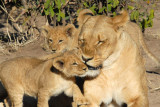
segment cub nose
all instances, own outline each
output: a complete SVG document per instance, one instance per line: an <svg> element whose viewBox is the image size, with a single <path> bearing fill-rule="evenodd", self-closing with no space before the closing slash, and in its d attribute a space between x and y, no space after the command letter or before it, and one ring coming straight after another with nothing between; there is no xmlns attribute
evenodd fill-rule
<svg viewBox="0 0 160 107"><path fill-rule="evenodd" d="M84 71L87 71L87 68L83 68Z"/></svg>
<svg viewBox="0 0 160 107"><path fill-rule="evenodd" d="M54 49L52 49L52 52L55 53L57 51Z"/></svg>
<svg viewBox="0 0 160 107"><path fill-rule="evenodd" d="M86 62L88 62L88 61L93 59L93 57L89 58L84 58L86 57L82 56L82 60Z"/></svg>

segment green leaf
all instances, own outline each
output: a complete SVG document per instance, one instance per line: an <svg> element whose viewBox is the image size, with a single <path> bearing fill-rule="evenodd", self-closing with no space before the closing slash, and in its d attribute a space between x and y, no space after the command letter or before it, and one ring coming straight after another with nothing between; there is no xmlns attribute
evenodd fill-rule
<svg viewBox="0 0 160 107"><path fill-rule="evenodd" d="M57 20L59 23L61 19L60 14L59 12L58 14Z"/></svg>
<svg viewBox="0 0 160 107"><path fill-rule="evenodd" d="M139 25L142 29L142 23L139 23Z"/></svg>
<svg viewBox="0 0 160 107"><path fill-rule="evenodd" d="M68 17L65 17L65 21L66 20L70 19L70 16L66 16Z"/></svg>
<svg viewBox="0 0 160 107"><path fill-rule="evenodd" d="M116 8L118 6L119 2L118 0L113 0L113 8Z"/></svg>
<svg viewBox="0 0 160 107"><path fill-rule="evenodd" d="M49 9L51 14L51 18L52 17L54 16L54 12L52 7L50 5Z"/></svg>
<svg viewBox="0 0 160 107"><path fill-rule="evenodd" d="M153 25L153 20L151 20L149 28L150 27L154 26Z"/></svg>
<svg viewBox="0 0 160 107"><path fill-rule="evenodd" d="M154 17L154 10L152 8L150 11L149 19L153 19Z"/></svg>
<svg viewBox="0 0 160 107"><path fill-rule="evenodd" d="M65 13L64 13L60 11L60 16L63 18L65 18Z"/></svg>
<svg viewBox="0 0 160 107"><path fill-rule="evenodd" d="M44 4L44 8L47 9L49 7L50 1L51 0L47 0Z"/></svg>
<svg viewBox="0 0 160 107"><path fill-rule="evenodd" d="M128 5L128 9L133 10L135 8L132 6Z"/></svg>
<svg viewBox="0 0 160 107"><path fill-rule="evenodd" d="M139 12L137 11L135 11L134 15L134 19L137 20L138 20L139 16Z"/></svg>
<svg viewBox="0 0 160 107"><path fill-rule="evenodd" d="M134 20L134 17L135 11L132 11L130 16L131 20Z"/></svg>
<svg viewBox="0 0 160 107"><path fill-rule="evenodd" d="M107 0L108 4L114 1L111 0Z"/></svg>
<svg viewBox="0 0 160 107"><path fill-rule="evenodd" d="M62 3L65 4L66 2L66 0L62 0Z"/></svg>
<svg viewBox="0 0 160 107"><path fill-rule="evenodd" d="M108 6L108 10L106 11L111 12L112 6L111 4L106 5Z"/></svg>
<svg viewBox="0 0 160 107"><path fill-rule="evenodd" d="M101 9L99 9L98 13L102 13L106 8L104 5Z"/></svg>
<svg viewBox="0 0 160 107"><path fill-rule="evenodd" d="M88 8L89 7L86 1L85 3L84 1L83 5Z"/></svg>
<svg viewBox="0 0 160 107"><path fill-rule="evenodd" d="M58 7L59 10L61 8L61 4L60 0L55 0L55 2Z"/></svg>
<svg viewBox="0 0 160 107"><path fill-rule="evenodd" d="M54 7L54 2L52 2L52 7Z"/></svg>
<svg viewBox="0 0 160 107"><path fill-rule="evenodd" d="M44 10L45 14L45 15L49 15L49 10L47 9L48 10Z"/></svg>
<svg viewBox="0 0 160 107"><path fill-rule="evenodd" d="M144 19L144 28L147 28L147 21L148 20Z"/></svg>
<svg viewBox="0 0 160 107"><path fill-rule="evenodd" d="M116 16L116 12L113 12L113 16Z"/></svg>
<svg viewBox="0 0 160 107"><path fill-rule="evenodd" d="M77 12L77 17L79 13L82 9L78 9Z"/></svg>
<svg viewBox="0 0 160 107"><path fill-rule="evenodd" d="M96 4L93 5L93 6L89 8L94 14L96 13L95 8L96 10Z"/></svg>

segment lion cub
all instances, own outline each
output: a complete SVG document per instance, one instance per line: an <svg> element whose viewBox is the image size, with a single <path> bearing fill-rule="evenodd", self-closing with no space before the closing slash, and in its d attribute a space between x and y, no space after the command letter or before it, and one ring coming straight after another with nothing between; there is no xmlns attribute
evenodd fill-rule
<svg viewBox="0 0 160 107"><path fill-rule="evenodd" d="M77 56L75 50L66 52L59 56L53 59L47 60L41 60L36 58L28 57L21 57L12 59L4 62L0 64L0 78L2 82L8 93L10 99L12 103L12 106L17 107L21 107L23 106L22 102L23 98L23 95L26 94L30 96L38 97L38 107L48 107L48 101L51 95L52 96L56 96L63 92L68 96L73 96L73 101L78 105L82 104L86 104L88 103L81 93L80 89L78 87L75 83L75 77L73 76L80 76L87 72L87 66L82 62L80 60Z"/></svg>
<svg viewBox="0 0 160 107"><path fill-rule="evenodd" d="M67 50L72 50L77 48L78 46L78 34L77 36L78 31L73 24L69 24L65 26L60 26L52 27L47 24L43 28L43 33L46 39L45 47L44 48L48 51L52 53L53 54L50 54L41 58L42 59L49 59L54 57L58 55L60 54L58 53L65 52Z"/></svg>

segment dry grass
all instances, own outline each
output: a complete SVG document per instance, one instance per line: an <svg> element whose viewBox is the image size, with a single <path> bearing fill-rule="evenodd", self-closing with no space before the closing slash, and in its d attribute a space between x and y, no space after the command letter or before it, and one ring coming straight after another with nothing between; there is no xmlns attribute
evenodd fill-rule
<svg viewBox="0 0 160 107"><path fill-rule="evenodd" d="M21 46L23 46L30 43L38 39L40 33L38 29L37 31L37 28L31 26L23 25L21 25L23 24L18 22L22 21L22 17L25 17L23 16L26 12L26 10L24 9L22 9L20 14L16 15L16 17L12 16L11 12L12 13L15 12L17 8L15 7L14 6L10 12L8 12L6 7L5 6L3 1L1 0L2 4L1 6L0 4L0 8L4 11L7 16L6 21L5 32L8 38L8 42L6 43L2 43L0 40L0 52L4 54L9 54L9 50L7 48L9 47L13 49L14 50L19 50L17 49ZM16 28L17 31L10 30L14 28L15 28ZM10 31L17 32L15 33L11 33ZM9 20L11 23L13 24L9 24Z"/></svg>

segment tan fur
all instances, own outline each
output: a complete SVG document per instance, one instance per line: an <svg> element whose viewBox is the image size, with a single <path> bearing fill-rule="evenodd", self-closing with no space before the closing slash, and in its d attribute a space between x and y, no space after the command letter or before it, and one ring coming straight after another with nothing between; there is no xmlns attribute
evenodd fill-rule
<svg viewBox="0 0 160 107"><path fill-rule="evenodd" d="M128 21L128 22L123 28L124 31L128 33L131 37L137 44L140 49L142 47L145 53L154 61L155 61L158 66L160 66L160 62L156 56L153 56L155 55L151 52L149 50L144 40L142 31L140 27L135 23ZM82 10L79 14L79 15L77 19L79 24L80 25L82 26L85 22L85 21L92 16L88 15L87 14L87 13L92 14L93 14L91 10L87 9ZM115 23L113 27L118 26L116 25L120 26L122 26L117 24L122 24L123 26L123 21L124 23L126 19L124 17L126 16L127 12L125 11L121 12L125 15L114 16L116 17L112 18L113 22L111 21L109 19L108 23L112 23L114 22ZM119 22L120 19L121 21L121 23L116 23ZM129 20L129 17L125 17L128 18ZM116 27L115 29L117 29ZM124 20L121 20L122 19Z"/></svg>
<svg viewBox="0 0 160 107"><path fill-rule="evenodd" d="M43 27L46 31L44 32L43 33L46 38L46 50L50 51L53 53L51 54L50 54L41 58L42 59L50 59L58 55L60 54L58 53L65 52L67 50L69 50L76 49L78 45L78 35L75 34L79 31L74 27L74 25L73 24L69 24L66 26L60 26L52 27L48 25L47 25Z"/></svg>
<svg viewBox="0 0 160 107"><path fill-rule="evenodd" d="M46 45L46 50L51 51L52 53L41 57L42 58L39 58L44 60L53 58L59 55L59 54L64 52L67 51L75 49L77 49L78 45L78 31L74 26L73 24L69 24L66 26L62 26L52 27L48 25L44 26L44 29L47 31L45 32L44 33L45 38L46 36L47 42L45 43ZM51 43L48 41L52 40L53 42ZM60 40L64 40L63 41L59 43ZM55 51L53 52L53 50L57 50Z"/></svg>
<svg viewBox="0 0 160 107"><path fill-rule="evenodd" d="M101 103L110 104L113 100L117 105L122 106L123 103L127 103L127 107L148 107L148 100L147 96L148 91L147 87L146 76L144 61L136 42L132 39L128 32L125 31L124 28L129 21L129 17L126 11L123 11L122 14L112 18L103 15L93 16L89 17L86 21L82 26L79 36L79 44L81 51L81 56L86 65L88 66L89 72L87 75L92 77L85 80L84 87L84 93L85 97L89 100L91 104L82 106L80 107L99 107Z"/></svg>
<svg viewBox="0 0 160 107"><path fill-rule="evenodd" d="M142 47L144 51L152 60L156 62L157 65L160 65L160 62L156 56L154 56L152 52L151 53L147 46L144 40L143 35L143 34L140 27L135 23L131 22L128 22L124 28L124 29L132 38L137 44L139 48Z"/></svg>
<svg viewBox="0 0 160 107"><path fill-rule="evenodd" d="M48 101L51 95L52 96L56 96L64 91L65 94L69 96L73 96L73 101L77 104L87 104L87 100L82 95L80 90L76 84L75 85L75 80L74 76L80 76L86 73L87 69L86 65L78 58L75 51L69 51L53 59L52 59L46 61L35 58L29 57L21 57L12 59L4 62L0 64L0 78L2 82L8 93L10 99L12 103L12 107L21 107L23 106L22 101L23 95L26 94L30 96L38 97L38 107L48 107Z"/></svg>
<svg viewBox="0 0 160 107"><path fill-rule="evenodd" d="M78 22L79 27L80 27L84 24L82 23L85 23L88 18L92 16L90 15L94 15L94 14L91 10L87 9L84 9L79 12L77 20ZM83 20L82 21L82 19L83 19Z"/></svg>

